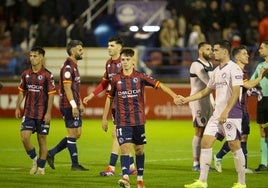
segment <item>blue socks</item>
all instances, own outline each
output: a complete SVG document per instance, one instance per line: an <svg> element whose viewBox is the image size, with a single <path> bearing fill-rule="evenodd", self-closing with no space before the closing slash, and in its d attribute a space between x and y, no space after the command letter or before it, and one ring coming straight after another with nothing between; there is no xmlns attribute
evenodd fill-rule
<svg viewBox="0 0 268 188"><path fill-rule="evenodd" d="M72 166L78 165L78 155L76 143L76 138L72 138L68 137L67 140L67 147L69 151L72 163Z"/></svg>
<svg viewBox="0 0 268 188"><path fill-rule="evenodd" d="M138 174L136 175L141 176L142 176L144 171L144 167L145 155L143 154L141 155L136 155L136 160L137 172Z"/></svg>
<svg viewBox="0 0 268 188"><path fill-rule="evenodd" d="M67 137L64 137L54 148L48 151L51 156L53 156L57 153L61 151L67 147Z"/></svg>

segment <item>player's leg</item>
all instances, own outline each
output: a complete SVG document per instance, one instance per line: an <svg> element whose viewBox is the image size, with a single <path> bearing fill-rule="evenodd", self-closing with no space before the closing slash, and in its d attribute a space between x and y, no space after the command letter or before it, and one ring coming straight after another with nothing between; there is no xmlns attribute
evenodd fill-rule
<svg viewBox="0 0 268 188"><path fill-rule="evenodd" d="M267 139L268 133L267 135L268 131L268 127L263 128L263 124L261 124L259 125L261 140L260 138L261 154L261 162L259 166L255 170L256 172L263 171L267 171L268 169L267 164L267 160L268 144L268 137Z"/></svg>
<svg viewBox="0 0 268 188"><path fill-rule="evenodd" d="M140 188L145 188L144 181L143 182L144 167L145 159L144 148L144 144L146 144L145 127L146 126L142 125L140 126L136 126L133 128L134 132L133 137L134 148L136 157L137 175L137 187Z"/></svg>
<svg viewBox="0 0 268 188"><path fill-rule="evenodd" d="M212 147L216 139L215 135L218 133L219 133L218 124L218 120L216 119L212 116L209 120L205 128L201 142L200 164L200 170L199 179L193 183L184 185L186 187L207 187L207 180L210 167L208 164L210 164L212 159Z"/></svg>
<svg viewBox="0 0 268 188"><path fill-rule="evenodd" d="M36 173L36 174L40 175L44 175L45 173L45 166L47 155L47 143L46 141L47 135L39 134L37 134L37 137L40 151L40 155L38 161L38 169Z"/></svg>
<svg viewBox="0 0 268 188"><path fill-rule="evenodd" d="M135 152L136 156L137 175L137 184L138 188L143 188L144 186L145 188L143 179L144 167L145 158L144 149L144 145L134 145Z"/></svg>
<svg viewBox="0 0 268 188"><path fill-rule="evenodd" d="M48 151L47 160L47 161L49 165L52 169L55 169L54 160L54 156L58 153L65 149L67 146L67 137L64 137L56 146Z"/></svg>
<svg viewBox="0 0 268 188"><path fill-rule="evenodd" d="M235 169L236 169L238 175L238 179L237 183L243 185L241 186L245 186L245 157L241 147L241 142L238 138L240 137L241 133L242 120L240 119L227 119L226 123L223 124L224 131L226 136L226 141L227 139L230 148L233 154L234 158Z"/></svg>
<svg viewBox="0 0 268 188"><path fill-rule="evenodd" d="M221 148L218 152L218 153L214 155L214 166L217 171L221 173L222 171L222 159L230 150L230 149L229 145L227 141L225 141Z"/></svg>
<svg viewBox="0 0 268 188"><path fill-rule="evenodd" d="M30 143L30 139L32 132L31 130L22 130L21 133L21 140L28 156L32 159L32 168L30 170L30 174L35 174L37 170L37 161L38 159L35 148L31 142Z"/></svg>
<svg viewBox="0 0 268 188"><path fill-rule="evenodd" d="M104 171L100 172L100 175L103 176L113 176L115 172L115 168L118 158L120 148L116 137L116 126L114 125L111 133L112 135L112 150L110 155L109 166L104 169Z"/></svg>
<svg viewBox="0 0 268 188"><path fill-rule="evenodd" d="M39 146L39 151L38 168L36 174L39 175L44 175L45 173L45 167L47 156L48 149L47 146L47 134L48 136L50 126L49 123L44 123L44 121L43 120L40 120L36 121L36 126L37 138Z"/></svg>
<svg viewBox="0 0 268 188"><path fill-rule="evenodd" d="M120 145L121 154L120 158L122 173L122 177L123 178L119 179L118 184L122 187L126 188L130 187L129 178L129 173L130 159L129 152L130 154L131 150L132 143L122 143L124 144Z"/></svg>
<svg viewBox="0 0 268 188"><path fill-rule="evenodd" d="M68 134L67 141L67 147L71 158L72 164L71 170L76 171L87 171L89 170L83 167L83 166L79 164L78 157L78 150L77 146L76 141L80 136L81 135L81 131L82 127L80 126L79 126L75 128L73 127L69 128L68 126L67 130Z"/></svg>
<svg viewBox="0 0 268 188"><path fill-rule="evenodd" d="M206 164L210 164L212 159L212 146L216 139L214 136L204 134L202 138L201 144L200 163L200 172L199 179L190 184L187 184L183 186L187 188L199 187L206 188L208 187L207 180L210 167L210 166Z"/></svg>
<svg viewBox="0 0 268 188"><path fill-rule="evenodd" d="M207 182L208 173L211 167L206 164L211 164L212 158L212 147L216 139L214 136L210 135L203 135L203 137L201 143L200 163L200 167L201 171L200 170L200 175L199 179L203 182Z"/></svg>
<svg viewBox="0 0 268 188"><path fill-rule="evenodd" d="M116 125L114 125L111 133L112 137L112 150L110 156L109 163L108 167L107 167L102 171L100 173L101 176L113 176L115 173L115 167L117 162L120 149L120 148L116 135ZM130 168L129 174L131 175L135 175L137 172L135 166L133 157L130 152ZM112 115L114 118L114 114L115 112L113 109L112 111Z"/></svg>
<svg viewBox="0 0 268 188"><path fill-rule="evenodd" d="M228 140L229 146L233 154L234 158L234 162L235 166L238 176L238 182L236 182L242 185L245 185L245 157L242 150L240 143L240 140L236 139L237 140L229 141Z"/></svg>
<svg viewBox="0 0 268 188"><path fill-rule="evenodd" d="M67 141L68 137L65 137L61 140L60 140L56 146L49 150L48 149L47 161L49 165L52 169L55 169L54 160L56 154L60 152L66 148L67 148ZM72 110L70 109L61 109L61 110L65 124L66 129L68 129L68 127L72 127L73 121L74 123L74 118L72 116Z"/></svg>
<svg viewBox="0 0 268 188"><path fill-rule="evenodd" d="M260 134L261 140L260 139L261 155L261 163L255 171L259 172L260 171L266 171L268 170L267 163L268 155L267 157L268 149L268 115L267 117L268 109L268 97L262 97L262 98L257 104L257 122L259 125L260 130Z"/></svg>
<svg viewBox="0 0 268 188"><path fill-rule="evenodd" d="M243 113L242 124L242 131L241 146L243 153L245 157L245 173L253 173L253 171L252 170L248 168L248 155L247 144L248 136L250 133L250 127L249 122L250 124L249 115L248 113Z"/></svg>
<svg viewBox="0 0 268 188"><path fill-rule="evenodd" d="M202 127L195 127L195 133L192 140L192 145L193 161L193 167L192 167L194 171L198 171L200 170L200 166L199 159L200 159L201 139L203 134L204 128Z"/></svg>
<svg viewBox="0 0 268 188"><path fill-rule="evenodd" d="M192 147L193 161L193 165L192 169L195 171L199 171L200 169L200 164L199 160L200 160L201 141L205 127L207 124L208 120L210 117L212 113L212 108L208 100L204 101L200 100L202 101L197 101L190 104L191 110L192 110L193 124L195 130L194 135L192 141Z"/></svg>
<svg viewBox="0 0 268 188"><path fill-rule="evenodd" d="M35 174L37 170L37 159L38 159L34 145L32 144L30 139L32 134L35 129L35 124L34 120L31 119L26 117L22 123L21 132L20 131L21 140L25 149L25 150L27 154L32 160L32 167L30 170L30 174Z"/></svg>
<svg viewBox="0 0 268 188"><path fill-rule="evenodd" d="M118 142L120 146L121 155L120 158L122 174L122 178L120 179L119 179L118 183L121 187L128 188L130 187L129 178L130 157L129 154L131 152L133 133L133 127L131 126L116 126L116 134Z"/></svg>

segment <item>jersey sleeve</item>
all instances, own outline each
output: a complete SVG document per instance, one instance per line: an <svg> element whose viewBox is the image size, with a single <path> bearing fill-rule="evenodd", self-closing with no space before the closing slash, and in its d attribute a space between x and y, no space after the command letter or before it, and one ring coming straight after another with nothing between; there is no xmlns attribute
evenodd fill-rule
<svg viewBox="0 0 268 188"><path fill-rule="evenodd" d="M67 66L63 67L62 72L62 80L63 84L66 83L72 83L73 79L73 75L72 77L74 69L71 65L65 65Z"/></svg>
<svg viewBox="0 0 268 188"><path fill-rule="evenodd" d="M18 87L18 90L23 92L27 89L26 86L26 82L25 78L26 74L27 73L23 72L21 77L20 84Z"/></svg>
<svg viewBox="0 0 268 188"><path fill-rule="evenodd" d="M55 94L56 92L55 80L54 79L53 74L50 73L48 76L47 81L48 79L48 94Z"/></svg>
<svg viewBox="0 0 268 188"><path fill-rule="evenodd" d="M199 63L195 62L193 62L190 68L190 72L191 74L195 74L204 84L207 84L209 80L209 76L207 72L205 71L203 66Z"/></svg>
<svg viewBox="0 0 268 188"><path fill-rule="evenodd" d="M141 78L146 86L150 86L156 89L158 88L160 83L159 81L155 79L150 76L147 75L143 73L141 73Z"/></svg>
<svg viewBox="0 0 268 188"><path fill-rule="evenodd" d="M243 73L240 67L236 64L233 64L236 66L233 66L233 68L231 72L231 76L232 84L233 86L240 85L242 86L244 82L243 81Z"/></svg>

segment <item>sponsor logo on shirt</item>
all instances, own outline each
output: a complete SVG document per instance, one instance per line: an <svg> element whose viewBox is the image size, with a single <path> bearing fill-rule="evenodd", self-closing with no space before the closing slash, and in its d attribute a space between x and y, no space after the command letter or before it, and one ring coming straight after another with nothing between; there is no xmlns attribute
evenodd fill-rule
<svg viewBox="0 0 268 188"><path fill-rule="evenodd" d="M130 90L122 91L118 91L118 95L122 97L123 98L133 98L138 96L138 94L142 91L139 89L135 90Z"/></svg>

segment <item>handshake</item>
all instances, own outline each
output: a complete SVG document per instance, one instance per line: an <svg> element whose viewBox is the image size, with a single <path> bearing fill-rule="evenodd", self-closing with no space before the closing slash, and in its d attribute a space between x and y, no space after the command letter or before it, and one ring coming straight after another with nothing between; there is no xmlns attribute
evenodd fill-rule
<svg viewBox="0 0 268 188"><path fill-rule="evenodd" d="M185 104L189 102L187 99L187 97L184 97L180 95L176 95L178 96L174 97L174 103L177 105L181 105Z"/></svg>

